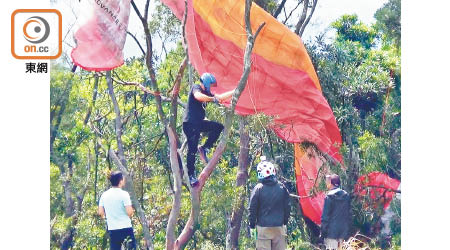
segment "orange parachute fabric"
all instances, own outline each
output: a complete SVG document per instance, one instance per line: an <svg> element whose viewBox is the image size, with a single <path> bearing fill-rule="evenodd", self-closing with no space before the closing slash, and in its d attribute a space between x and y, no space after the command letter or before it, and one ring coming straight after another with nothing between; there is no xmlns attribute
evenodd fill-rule
<svg viewBox="0 0 450 250"><path fill-rule="evenodd" d="M326 193L322 191L314 194L310 192L319 185L319 169L323 163L314 151L310 151L303 149L298 143L294 143L294 147L295 163L294 161L297 190L300 197L300 202L304 216L306 216L312 221L318 225L321 225L321 217Z"/></svg>
<svg viewBox="0 0 450 250"><path fill-rule="evenodd" d="M83 25L75 32L74 37L77 46L72 50L71 56L74 64L81 67L86 70L95 71L101 71L110 70L122 65L124 63L122 50L125 42L130 8L130 0L95 0L87 2L93 5L91 15Z"/></svg>
<svg viewBox="0 0 450 250"><path fill-rule="evenodd" d="M321 87L314 68L300 37L283 25L257 5L253 4L251 10L251 21L253 33L264 21L265 25L257 37L251 58L252 66L246 87L237 104L236 112L242 115L248 115L262 112L267 115L274 117L273 129L279 137L291 143L312 142L322 151L339 161L343 161L338 149L342 142L339 129L332 111L321 91ZM235 88L242 74L243 68L243 57L247 40L245 31L244 14L245 0L188 0L188 13L186 27L186 36L188 45L190 61L199 73L210 72L214 74L218 82L218 87L212 89L212 92L222 92ZM185 8L185 0L162 0L181 21Z"/></svg>

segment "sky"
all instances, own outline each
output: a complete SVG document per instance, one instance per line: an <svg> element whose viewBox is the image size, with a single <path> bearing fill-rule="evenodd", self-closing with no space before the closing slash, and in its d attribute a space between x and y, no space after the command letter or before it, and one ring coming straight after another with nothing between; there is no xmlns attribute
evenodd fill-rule
<svg viewBox="0 0 450 250"><path fill-rule="evenodd" d="M306 28L303 35L303 40L308 40L312 38L319 33L327 29L332 22L336 20L340 17L345 14L356 14L361 21L366 24L370 24L375 23L374 13L385 4L389 0L319 0L317 4L316 9L312 17L310 22Z"/></svg>
<svg viewBox="0 0 450 250"><path fill-rule="evenodd" d="M388 0L319 0L311 20L305 30L302 38L305 42L311 40L318 34L326 30L330 24L344 14L356 14L363 23L367 24L371 24L375 22L374 15L377 9L381 8ZM87 1L82 1L58 0L54 7L60 10L63 14L63 34L69 33L66 37L64 45L66 52L70 53L70 48L69 44L73 46L72 32L77 28L73 25L76 20L75 16L82 20L85 8L82 3ZM133 9L131 9L129 22L128 31L136 36L145 49L145 40L143 36L143 31L141 23ZM128 36L123 50L125 58L143 55L134 39ZM157 37L153 37L154 48L161 49L161 42ZM134 0L139 9L143 9L145 4L145 0ZM286 3L289 10L293 6L295 6L297 1L290 0ZM151 0L150 5L150 14L153 10L155 5L155 0ZM300 7L290 19L295 20L294 15L300 15ZM330 30L327 34L331 35L334 33ZM283 18L283 13L279 15Z"/></svg>

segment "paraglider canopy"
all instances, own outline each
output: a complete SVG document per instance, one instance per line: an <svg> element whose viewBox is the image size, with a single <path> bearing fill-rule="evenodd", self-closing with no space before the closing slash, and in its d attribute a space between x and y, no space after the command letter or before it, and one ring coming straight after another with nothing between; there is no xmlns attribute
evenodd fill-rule
<svg viewBox="0 0 450 250"><path fill-rule="evenodd" d="M386 174L379 172L373 172L359 177L354 190L357 195L361 198L366 197L370 199L365 199L366 206L371 206L376 209L381 206L384 210L387 208L395 195L398 191L400 185L400 181L396 179L390 177Z"/></svg>

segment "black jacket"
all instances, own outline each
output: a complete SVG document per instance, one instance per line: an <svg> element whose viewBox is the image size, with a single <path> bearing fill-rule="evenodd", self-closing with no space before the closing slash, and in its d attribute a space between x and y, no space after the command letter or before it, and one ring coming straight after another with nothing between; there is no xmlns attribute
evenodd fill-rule
<svg viewBox="0 0 450 250"><path fill-rule="evenodd" d="M321 219L321 234L323 238L338 239L342 239L346 240L349 236L350 230L351 215L350 214L350 198L349 194L345 191L339 188L334 189L329 191L325 199L323 211Z"/></svg>
<svg viewBox="0 0 450 250"><path fill-rule="evenodd" d="M249 207L249 218L250 228L255 228L255 224L262 227L275 227L285 225L287 224L290 212L289 199L289 194L287 189L273 177L268 177L256 185L253 190L251 195Z"/></svg>
<svg viewBox="0 0 450 250"><path fill-rule="evenodd" d="M205 117L205 108L207 104L207 102L202 102L197 100L194 96L195 92L200 92L208 96L214 96L212 93L202 89L200 85L198 84L194 84L189 92L188 97L187 105L185 111L183 119L183 122L195 123L197 124L201 122L202 122Z"/></svg>

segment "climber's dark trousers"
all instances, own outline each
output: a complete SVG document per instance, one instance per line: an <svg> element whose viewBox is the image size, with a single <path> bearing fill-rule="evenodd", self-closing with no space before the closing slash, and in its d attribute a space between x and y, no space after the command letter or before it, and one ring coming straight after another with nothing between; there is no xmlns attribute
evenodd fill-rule
<svg viewBox="0 0 450 250"><path fill-rule="evenodd" d="M200 137L200 133L207 133L207 140L203 146L203 148L207 149L212 147L219 137L224 127L223 125L217 122L206 120L204 120L199 123L183 122L183 130L187 138L188 147L187 160L188 175L193 175L195 172L195 162L197 150L198 145Z"/></svg>

